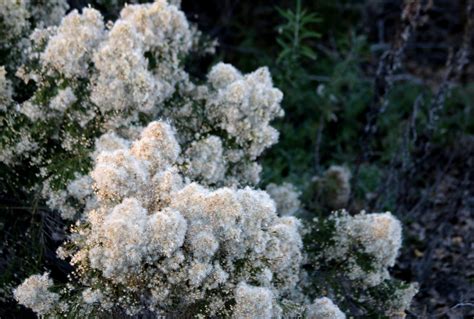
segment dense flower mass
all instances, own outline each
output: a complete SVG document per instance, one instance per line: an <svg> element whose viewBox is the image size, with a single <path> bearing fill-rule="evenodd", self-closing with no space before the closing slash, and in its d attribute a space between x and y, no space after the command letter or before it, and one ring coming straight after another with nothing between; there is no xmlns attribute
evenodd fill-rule
<svg viewBox="0 0 474 319"><path fill-rule="evenodd" d="M236 304L233 316L233 318L268 318L275 317L273 308L272 295L271 291L264 288L250 286L244 283L240 283L235 290L235 296Z"/></svg>
<svg viewBox="0 0 474 319"><path fill-rule="evenodd" d="M108 34L107 39L103 42L93 58L94 64L98 72L98 76L91 93L91 101L105 112L111 112L119 114L130 110L147 114L156 115L160 109L156 107L157 103L163 102L173 94L177 83L186 79L186 75L180 66L180 58L188 53L192 44L192 33L184 14L174 6L170 6L164 1L158 1L149 6L126 6L121 13L121 19L116 22ZM123 125L123 118L117 123L106 123L112 127ZM136 120L137 113L132 113L129 121Z"/></svg>
<svg viewBox="0 0 474 319"><path fill-rule="evenodd" d="M12 89L11 84L10 82L6 76L6 71L4 67L0 67L0 111L7 111L7 109L12 102Z"/></svg>
<svg viewBox="0 0 474 319"><path fill-rule="evenodd" d="M248 188L241 189L224 187L213 190L189 181L180 174L177 163L180 149L173 129L166 122L152 122L143 130L139 139L114 150L104 151L98 155L94 169L91 173L96 194L95 205L77 225L69 243L61 250L61 257L70 257L77 270L78 280L85 289L85 303L98 299L97 307L108 309L111 304L133 313L149 310L159 313L168 313L176 309L191 307L205 300L209 305L200 310L204 315L233 314L238 318L248 317L252 314L261 314L263 318L271 318L281 312L277 302L280 298L290 298L296 287L302 255L302 244L298 229L300 224L294 217L277 217L275 203L266 193ZM98 286L104 287L97 299L90 289ZM235 298L235 308L225 306Z"/></svg>
<svg viewBox="0 0 474 319"><path fill-rule="evenodd" d="M388 268L393 266L401 246L401 224L391 213L379 213L367 214L363 212L354 216L349 215L346 211L341 211L330 216L327 222L334 223L334 236L331 241L332 246L321 252L324 256L324 260L343 262L346 270L346 274L350 279L360 283L365 286L375 286L389 278Z"/></svg>
<svg viewBox="0 0 474 319"><path fill-rule="evenodd" d="M11 46L12 42L16 40L22 36L25 31L25 29L29 28L28 18L29 14L26 5L26 1L20 1L2 0L0 3L0 14L1 20L0 28L1 32L0 43L2 50L9 46Z"/></svg>
<svg viewBox="0 0 474 319"><path fill-rule="evenodd" d="M277 211L280 216L290 216L295 214L300 208L301 204L299 198L300 194L293 184L285 183L278 185L272 183L266 186L266 190L271 197L275 202L277 206Z"/></svg>
<svg viewBox="0 0 474 319"><path fill-rule="evenodd" d="M261 68L254 72L244 76L231 65L220 63L213 67L208 76L211 87L211 95L206 106L211 117L219 122L219 126L235 139L237 144L248 147L248 155L252 158L256 158L266 148L277 142L278 138L278 131L269 126L269 122L276 117L284 115L280 105L283 95L281 91L273 87L268 68Z"/></svg>
<svg viewBox="0 0 474 319"><path fill-rule="evenodd" d="M63 20L52 36L48 40L45 50L41 53L40 58L41 64L44 65L45 71L51 74L58 72L67 78L82 77L86 77L87 73L88 63L91 59L91 55L97 47L101 39L104 35L104 23L102 17L98 11L92 9L86 8L81 15L75 10L70 13Z"/></svg>
<svg viewBox="0 0 474 319"><path fill-rule="evenodd" d="M26 58L25 54L29 49L28 35L34 27L46 27L56 25L60 22L69 6L66 0L52 0L48 1L32 0L0 0L0 65L4 65L9 71L13 71Z"/></svg>
<svg viewBox="0 0 474 319"><path fill-rule="evenodd" d="M25 280L23 284L18 287L14 290L14 296L18 302L30 308L39 315L44 315L49 313L59 299L59 295L48 290L53 286L53 281L49 277L48 273L44 273L43 275L34 275Z"/></svg>
<svg viewBox="0 0 474 319"><path fill-rule="evenodd" d="M279 134L268 123L283 113L279 105L283 94L273 86L268 70L262 68L245 76L230 65L218 64L210 71L208 83L194 84L184 69L182 61L194 48L199 34L177 7L162 0L150 4L125 6L115 24L106 27L100 12L88 7L80 13L74 10L64 17L58 27L35 30L29 39L32 43L27 60L16 74L26 83L34 81L37 89L31 98L3 114L5 122L30 122L31 126L17 129L8 124L0 155L1 162L13 167L17 161L25 159L38 169L38 181L28 181L29 187L40 187L51 208L59 210L64 218L74 218L79 203L84 201L69 192L76 178L81 178L90 168L95 141L103 133L114 134L121 138L134 138L139 127L154 118L162 117L173 123L179 133L179 142L185 150L187 175L196 180L209 185L258 184L261 168L255 161L263 150L276 142ZM57 144L52 151L45 151L44 145ZM2 99L1 109L5 111L8 95ZM8 81L2 80L4 91L8 94ZM64 165L63 157L74 158ZM230 70L232 78L225 75Z"/></svg>
<svg viewBox="0 0 474 319"><path fill-rule="evenodd" d="M308 306L306 311L306 315L308 319L320 319L324 318L333 319L345 319L346 317L342 311L327 297L323 297L315 300L312 304Z"/></svg>
<svg viewBox="0 0 474 319"><path fill-rule="evenodd" d="M200 178L207 181L210 184L215 184L223 180L225 176L226 161L225 161L223 153L224 151L222 141L218 136L210 135L209 137L192 143L186 152L188 169L187 167L187 173L192 179Z"/></svg>

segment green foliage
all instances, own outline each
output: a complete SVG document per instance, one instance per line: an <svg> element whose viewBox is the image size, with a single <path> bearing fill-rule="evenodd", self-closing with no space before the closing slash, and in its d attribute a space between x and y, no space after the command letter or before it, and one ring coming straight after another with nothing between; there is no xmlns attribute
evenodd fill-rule
<svg viewBox="0 0 474 319"><path fill-rule="evenodd" d="M289 181L301 186L306 198L311 198L312 187L310 181L313 176L318 176L329 166L335 164L348 166L352 172L358 171L353 181L352 194L356 208L365 208L380 187L382 182L395 166L411 167L415 153L428 136L428 116L437 87L412 77L396 81L387 98L387 108L376 120L376 134L363 138L365 125L374 94L374 72L378 58L371 53L369 38L359 34L361 17L358 9L364 2L335 1L315 4L290 1L289 8L275 8L280 17L280 23L276 28L276 41L260 51L270 52L270 55L261 54L251 57L252 63L243 58L239 62L243 65L250 63L269 65L276 85L284 92L285 117L275 125L280 132L280 141L267 154L263 161L263 184ZM470 85L454 87L448 95L431 138L440 145L450 145L462 135L473 134L472 95L473 89ZM396 195L391 193L378 201L378 209L396 210ZM242 39L242 45L259 47L253 40L258 34ZM340 19L341 8L348 19ZM419 98L420 104L415 106Z"/></svg>
<svg viewBox="0 0 474 319"><path fill-rule="evenodd" d="M306 44L306 42L320 38L321 34L312 30L321 20L315 12L309 12L306 10L301 8L301 0L297 0L295 11L277 8L278 13L284 18L286 19L286 23L281 25L277 31L281 34L275 39L282 49L278 57L277 62L281 62L285 60L292 60L297 63L303 57L315 60L317 55L316 53L310 45Z"/></svg>
<svg viewBox="0 0 474 319"><path fill-rule="evenodd" d="M280 66L275 67L274 76L277 84L285 93L284 105L286 116L278 127L281 133L281 140L270 152L264 166L265 181L276 182L286 179L300 185L306 184L312 176L320 174L326 165L352 163L359 146L354 141L362 128L364 111L371 98L371 81L365 77L360 65L361 61L367 60L366 54L367 47L365 38L351 35L348 40L350 44L341 41L341 53L337 56L321 56L317 63L308 63L304 60L300 61L297 66L286 67ZM287 154L291 149L291 155L280 161L281 154ZM295 63L288 61L282 63Z"/></svg>

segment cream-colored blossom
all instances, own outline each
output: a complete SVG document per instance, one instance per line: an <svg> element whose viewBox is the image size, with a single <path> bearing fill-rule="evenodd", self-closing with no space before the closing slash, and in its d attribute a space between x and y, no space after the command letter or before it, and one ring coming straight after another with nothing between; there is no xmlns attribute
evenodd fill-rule
<svg viewBox="0 0 474 319"><path fill-rule="evenodd" d="M28 19L29 18L29 14L27 6L28 2L27 0L0 0L0 47L5 48L11 45L14 40L18 40L23 34L30 26Z"/></svg>
<svg viewBox="0 0 474 319"><path fill-rule="evenodd" d="M105 152L109 152L121 149L127 149L130 145L130 141L120 137L115 132L111 131L104 134L97 138L95 142L95 149L92 155L92 159L96 159L100 153Z"/></svg>
<svg viewBox="0 0 474 319"><path fill-rule="evenodd" d="M293 184L285 183L278 185L271 183L266 188L266 190L275 202L277 206L277 211L280 216L290 215L294 215L299 209L301 204L299 199L300 193Z"/></svg>
<svg viewBox="0 0 474 319"><path fill-rule="evenodd" d="M281 91L273 87L271 77L267 68L263 67L247 75L243 75L230 65L219 63L210 72L208 78L212 88L210 96L207 100L206 109L211 119L216 122L219 127L235 138L238 144L248 146L248 155L253 159L260 155L264 150L278 141L278 132L268 124L272 119L283 116L283 111L280 106L283 95Z"/></svg>
<svg viewBox="0 0 474 319"><path fill-rule="evenodd" d="M100 12L86 7L81 14L75 9L62 19L58 27L38 28L29 36L31 44L24 53L29 57L16 74L27 83L34 80L37 91L17 108L11 108L12 116L33 125L52 127L50 135L35 134L28 144L24 138L20 141L21 134L13 134L0 155L0 161L12 165L19 158L37 162L42 177L49 176L56 180L65 180L57 171L48 171L58 163L47 162L58 158L84 156L84 166L77 173L84 174L84 168L96 160L100 163L108 160L97 157L102 150L115 151L127 147L125 140L134 140L134 132L153 118L162 118L172 125L177 134L176 143L160 145L160 155L148 152L155 148L145 139L135 142L131 152L147 159L148 165L156 165L149 173L153 175L175 160L181 148L185 150L179 160L179 171L202 184L215 186L256 185L260 179L261 167L255 159L277 139L277 131L270 126L270 121L283 114L279 104L283 94L273 86L268 70L261 68L245 76L230 65L218 64L209 72L209 81L197 86L183 68L183 60L191 51L200 33L189 24L183 12L175 4L160 0L151 3L125 6L117 20L106 27ZM87 201L69 193L68 186L74 180L68 180L54 190L41 184L46 201L65 216L72 217L74 209L80 209ZM123 199L127 192L105 189L99 180L96 186L102 190L102 198L118 196L117 200ZM44 151L45 158L35 155L36 149L47 147L56 142L53 154ZM54 7L61 11L63 0L56 0L45 7ZM104 172L99 164L94 174L112 174L111 170ZM161 123L163 134L167 134L166 123ZM64 170L74 173L75 165ZM87 153L95 141L95 151ZM131 184L124 180L123 188ZM42 14L39 7L34 15ZM163 159L150 161L151 157ZM123 161L128 155L122 153ZM75 134L79 130L85 134ZM38 184L49 183L42 180Z"/></svg>
<svg viewBox="0 0 474 319"><path fill-rule="evenodd" d="M272 301L273 297L271 291L262 287L254 287L242 282L237 287L234 292L235 296L236 304L234 308L233 315L232 317L236 319L269 318L267 319L273 318L273 305Z"/></svg>
<svg viewBox="0 0 474 319"><path fill-rule="evenodd" d="M339 260L345 262L348 279L358 281L365 286L374 286L379 284L384 280L389 278L388 268L394 266L397 255L401 246L402 239L401 224L390 212L366 214L365 212L352 216L343 211L335 214L329 218L335 222L335 229L334 246L322 252L328 260ZM370 271L366 266L360 265L357 257L351 249L355 245L361 248L360 252L369 258L366 262L370 262Z"/></svg>
<svg viewBox="0 0 474 319"><path fill-rule="evenodd" d="M226 164L223 155L223 147L221 139L216 136L210 136L204 139L194 142L191 145L186 151L186 156L189 167L186 172L189 177L200 180L204 180L211 184L217 183L223 180L226 172Z"/></svg>
<svg viewBox="0 0 474 319"><path fill-rule="evenodd" d="M34 275L28 278L19 286L14 291L14 298L21 304L30 308L39 315L47 314L55 305L59 299L59 295L49 290L53 284L52 280L49 277L48 273L44 273L43 275Z"/></svg>
<svg viewBox="0 0 474 319"><path fill-rule="evenodd" d="M77 101L77 97L75 96L73 91L70 86L66 88L61 90L60 90L56 96L51 100L50 104L50 108L58 111L63 112L74 103Z"/></svg>
<svg viewBox="0 0 474 319"><path fill-rule="evenodd" d="M50 66L56 71L70 78L87 76L87 70L90 60L91 54L98 45L104 35L104 25L102 16L98 11L86 7L81 15L75 9L67 15L62 21L55 35L49 39L47 46L41 57L43 63Z"/></svg>
<svg viewBox="0 0 474 319"><path fill-rule="evenodd" d="M91 175L95 182L94 186L97 192L98 198L102 200L120 200L137 191L144 190L145 184L149 173L144 162L138 160L131 154L129 150L115 150L117 151L101 153L96 160L96 166Z"/></svg>
<svg viewBox="0 0 474 319"><path fill-rule="evenodd" d="M91 304L95 303L100 302L103 297L102 291L101 293L100 290L88 288L82 292L82 297L85 303L87 304Z"/></svg>
<svg viewBox="0 0 474 319"><path fill-rule="evenodd" d="M12 91L11 82L7 79L6 75L6 71L4 66L0 66L0 111L7 111L12 102Z"/></svg>
<svg viewBox="0 0 474 319"><path fill-rule="evenodd" d="M344 313L334 304L332 300L326 297L321 297L323 298L315 299L313 303L307 307L306 314L306 318L311 319L345 319L346 317Z"/></svg>
<svg viewBox="0 0 474 319"><path fill-rule="evenodd" d="M156 104L162 102L174 93L176 83L182 80L183 72L180 67L179 57L187 53L190 48L192 35L187 21L183 13L174 6L163 0L158 0L151 4L126 6L122 11L120 19L116 22L98 51L94 55L93 61L98 71L97 81L93 88L91 96L92 101L106 112L111 111L127 112L137 110L149 114L157 114ZM153 68L149 68L152 62L145 55L150 54L155 59L159 59L161 63L153 63ZM114 126L114 122L108 124Z"/></svg>
<svg viewBox="0 0 474 319"><path fill-rule="evenodd" d="M165 209L150 215L147 222L148 226L147 233L150 241L149 245L150 255L158 254L162 256L170 257L179 248L183 246L187 229L187 222L178 211L170 209Z"/></svg>
<svg viewBox="0 0 474 319"><path fill-rule="evenodd" d="M175 162L180 152L180 147L175 137L175 134L171 126L163 122L152 122L144 129L139 140L134 142L131 147L131 153L137 158L145 161L151 165L153 170L157 169L161 170L166 167Z"/></svg>

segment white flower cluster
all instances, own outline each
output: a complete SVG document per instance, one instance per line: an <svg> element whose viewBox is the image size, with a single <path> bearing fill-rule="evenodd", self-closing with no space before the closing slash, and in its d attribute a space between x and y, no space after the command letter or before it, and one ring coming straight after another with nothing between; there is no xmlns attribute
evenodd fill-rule
<svg viewBox="0 0 474 319"><path fill-rule="evenodd" d="M43 275L34 275L28 278L19 286L14 291L15 299L20 303L30 308L39 315L44 315L50 312L59 300L59 295L49 290L53 284L53 282L49 277L48 273L44 273Z"/></svg>
<svg viewBox="0 0 474 319"><path fill-rule="evenodd" d="M390 318L405 318L406 316L405 310L409 308L413 298L418 292L418 283L410 283L403 288L397 289L388 302L388 306L384 314Z"/></svg>
<svg viewBox="0 0 474 319"><path fill-rule="evenodd" d="M272 120L283 115L283 111L280 106L282 96L282 92L273 86L272 80L267 68L260 68L251 73L244 75L232 66L224 63L219 63L210 70L207 83L197 86L188 82L183 88L183 101L180 105L164 110L163 116L173 119L180 134L180 140L190 148L188 152L189 157L188 174L205 183L213 185L256 185L260 180L261 167L255 160L267 148L278 141L278 132L269 124Z"/></svg>
<svg viewBox="0 0 474 319"><path fill-rule="evenodd" d="M334 304L332 300L326 297L322 297L315 300L312 304L307 307L306 312L306 319L345 319L346 317L344 313Z"/></svg>
<svg viewBox="0 0 474 319"><path fill-rule="evenodd" d="M224 151L222 141L218 136L211 135L206 138L201 140L192 142L190 146L186 151L186 155L188 167L187 174L190 178L204 180L209 184L216 184L224 179L226 172L226 163L224 157Z"/></svg>
<svg viewBox="0 0 474 319"><path fill-rule="evenodd" d="M274 87L268 70L264 67L244 76L232 66L221 63L211 69L207 82L201 85L194 84L182 66L182 59L189 54L199 33L189 24L184 15L177 7L162 0L150 4L128 5L122 11L119 19L106 27L100 12L86 7L81 14L74 10L63 19L58 27L36 30L31 37L30 60L16 74L25 81L34 80L38 89L32 97L19 106L19 112L43 133L31 136L28 130L18 130L9 135L2 148L0 159L10 165L18 158L26 158L40 168L40 184L51 208L59 210L64 218L73 218L75 208L69 204L70 197L76 197L69 192L72 176L80 177L87 173L94 142L102 133L114 134L119 138L134 139L136 128L156 118L165 118L176 128L184 154L182 170L185 175L203 184L216 186L255 185L260 181L261 166L255 161L258 156L278 139L278 132L268 123L276 117L284 115L280 105L283 93ZM41 152L42 145L50 145L55 142L59 158L65 156L77 159L78 163L64 168L66 178L61 177L62 172L49 171L49 167L55 167L54 158L48 158L52 154ZM61 126L46 134L41 126L52 127ZM21 118L13 108L8 116ZM76 198L75 202L84 202L84 198ZM21 144L30 147L17 147Z"/></svg>
<svg viewBox="0 0 474 319"><path fill-rule="evenodd" d="M273 297L271 291L265 288L249 286L247 283L240 283L235 290L235 301L236 303L232 317L237 319L266 318L273 318L278 317L279 313L274 314L273 305Z"/></svg>
<svg viewBox="0 0 474 319"><path fill-rule="evenodd" d="M177 7L168 4L165 0L158 0L151 4L125 6L119 19L107 31L101 13L91 8L85 8L81 14L75 9L63 18L59 27L35 31L31 37L34 45L30 51L30 61L16 73L26 82L32 78L38 86L36 94L22 105L21 112L33 121L60 120L65 117L72 122L78 122L83 129L87 126L99 127L100 131L122 128L130 124L139 122L140 113L155 116L161 111L158 105L174 94L176 83L188 78L181 66L181 59L188 53L194 36L183 13ZM98 118L103 118L103 123L96 123ZM74 102L78 102L74 108Z"/></svg>
<svg viewBox="0 0 474 319"><path fill-rule="evenodd" d="M62 18L68 8L67 0L51 0L47 1L35 0L0 0L0 50L5 56L4 60L0 59L0 65L3 64L7 65L13 69L19 63L24 59L24 52L27 48L28 44L27 38L33 27L44 27L57 24Z"/></svg>
<svg viewBox="0 0 474 319"><path fill-rule="evenodd" d="M66 87L65 89L59 90L57 95L51 100L49 107L54 110L56 110L60 112L63 112L74 103L77 101L77 98L71 88L72 87Z"/></svg>
<svg viewBox="0 0 474 319"><path fill-rule="evenodd" d="M28 4L28 11L33 18L36 24L36 27L43 27L55 25L59 24L61 20L64 16L69 7L67 0L50 0L46 1L40 0L25 0Z"/></svg>
<svg viewBox="0 0 474 319"><path fill-rule="evenodd" d="M280 106L283 95L281 91L273 87L271 77L267 68L263 67L247 75L243 75L231 65L220 63L213 67L208 76L208 80L211 86L210 95L207 100L206 107L210 119L217 122L221 129L225 130L235 141L239 145L245 148L250 158L255 160L265 149L278 141L279 132L268 124L276 117L281 117L284 113Z"/></svg>
<svg viewBox="0 0 474 319"><path fill-rule="evenodd" d="M190 181L178 173L180 149L173 128L165 122L152 122L142 132L140 138L132 143L102 143L113 148L98 154L92 174L96 196L94 209L87 212L61 253L62 257L69 256L77 271L79 282L88 289L83 294L86 305L96 302L103 309L109 309L112 304L134 314L146 310L158 313L168 313L181 308L191 307L205 301L208 305L199 311L206 315L232 315L237 318L272 318L280 316L281 310L277 302L280 298L291 297L299 278L299 271L302 258L302 242L299 232L299 221L293 217L277 217L275 204L265 192L248 188L240 189L224 187L213 190ZM105 287L98 292L91 293L92 287ZM236 306L229 306L233 299Z"/></svg>
<svg viewBox="0 0 474 319"><path fill-rule="evenodd" d="M4 49L10 46L14 40L16 40L21 37L24 33L30 26L28 21L29 15L27 8L27 0L21 0L17 1L11 0L0 0L0 48Z"/></svg>
<svg viewBox="0 0 474 319"><path fill-rule="evenodd" d="M180 58L188 53L191 47L193 34L184 14L175 7L162 0L149 5L136 5L126 6L121 13L121 17L114 25L108 34L107 38L101 45L93 59L94 64L98 72L97 80L92 89L91 100L104 112L120 113L133 111L128 121L137 121L138 112L156 116L160 109L155 106L163 102L173 94L177 83L186 79L186 75L180 65ZM122 119L118 122L107 124L112 128L123 125L127 122Z"/></svg>
<svg viewBox="0 0 474 319"><path fill-rule="evenodd" d="M104 25L102 17L100 13L94 9L86 8L81 15L76 9L70 13L64 18L52 37L51 35L44 51L41 55L41 62L44 66L45 72L52 76L56 72L67 78L82 77L86 77L91 57L104 35Z"/></svg>
<svg viewBox="0 0 474 319"><path fill-rule="evenodd" d="M7 79L6 75L6 71L4 67L0 66L0 111L7 111L7 110L12 102L12 91L11 82Z"/></svg>
<svg viewBox="0 0 474 319"><path fill-rule="evenodd" d="M364 286L371 287L379 284L386 279L390 278L388 268L394 266L402 242L401 225L399 221L389 212L367 214L363 212L354 216L349 215L347 212L343 211L334 213L329 219L333 221L335 225L335 234L333 246L324 251L325 258L342 262L345 264L346 274L349 279L359 282Z"/></svg>
<svg viewBox="0 0 474 319"><path fill-rule="evenodd" d="M300 193L295 186L289 183L285 183L278 185L272 183L266 186L266 191L271 197L275 202L277 207L277 211L280 216L289 216L293 215L300 209L301 205L299 198Z"/></svg>

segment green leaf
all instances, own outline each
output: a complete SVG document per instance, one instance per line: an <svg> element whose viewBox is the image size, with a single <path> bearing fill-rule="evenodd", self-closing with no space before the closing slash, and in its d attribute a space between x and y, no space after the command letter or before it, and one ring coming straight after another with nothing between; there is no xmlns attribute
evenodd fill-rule
<svg viewBox="0 0 474 319"><path fill-rule="evenodd" d="M305 46L304 45L301 49L302 54L307 57L313 60L315 60L317 58L317 54L309 47Z"/></svg>
<svg viewBox="0 0 474 319"><path fill-rule="evenodd" d="M301 33L301 39L321 38L321 34L317 32L313 31L305 30Z"/></svg>

